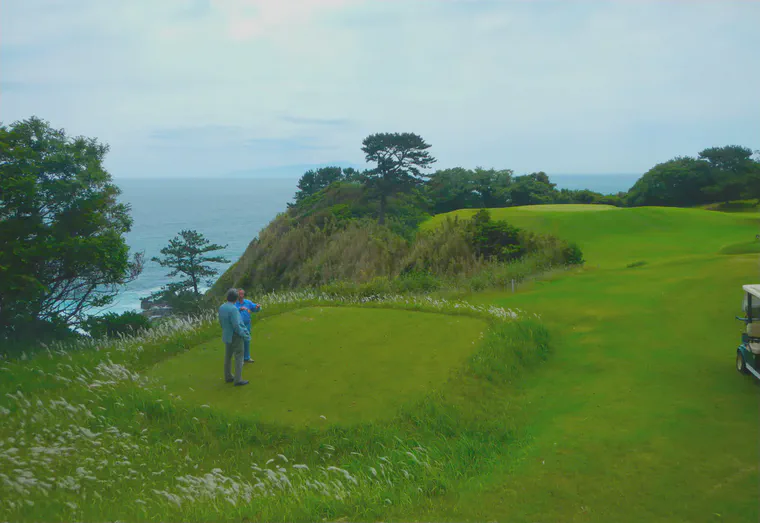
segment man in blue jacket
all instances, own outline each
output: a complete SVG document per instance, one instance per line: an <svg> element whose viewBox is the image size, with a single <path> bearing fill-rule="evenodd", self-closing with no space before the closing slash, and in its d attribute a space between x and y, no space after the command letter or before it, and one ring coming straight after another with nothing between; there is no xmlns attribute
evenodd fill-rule
<svg viewBox="0 0 760 523"><path fill-rule="evenodd" d="M260 306L245 298L245 292L242 288L238 290L238 299L235 303L235 305L240 312L241 318L245 327L248 331L250 335L251 329L251 313L260 311ZM250 350L250 336L249 337L244 343L244 363L252 363L255 361L251 359Z"/></svg>
<svg viewBox="0 0 760 523"><path fill-rule="evenodd" d="M244 350L243 349L244 340L250 340L250 333L245 327L241 318L240 313L235 305L238 298L238 291L234 288L227 291L227 302L220 306L219 311L219 322L222 328L222 339L225 344L224 377L227 383L234 382L234 386L241 386L246 385L250 382L242 380L242 374ZM234 379L231 371L231 360L234 356L235 362L235 372Z"/></svg>

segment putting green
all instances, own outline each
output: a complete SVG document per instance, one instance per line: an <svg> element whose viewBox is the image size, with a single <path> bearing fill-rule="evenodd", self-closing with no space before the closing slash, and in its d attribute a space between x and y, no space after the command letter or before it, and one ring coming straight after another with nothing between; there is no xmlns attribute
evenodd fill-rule
<svg viewBox="0 0 760 523"><path fill-rule="evenodd" d="M341 308L322 307L304 309L263 319L254 324L251 351L256 363L245 365L243 375L251 384L237 388L223 382L223 345L218 338L159 364L151 370L151 375L184 400L270 422L297 425L313 425L367 421L392 417L402 405L445 383L452 369L460 367L474 349L478 339L487 326L484 321L460 316L380 309Z"/></svg>
<svg viewBox="0 0 760 523"><path fill-rule="evenodd" d="M536 232L553 234L561 238L578 243L589 267L618 268L642 261L650 263L687 256L716 254L726 246L754 241L756 235L760 230L760 221L756 214L731 214L705 210L657 207L625 208L607 212L566 212L558 209L567 207L572 211L577 208L589 209L598 206L554 205L542 205L508 208L490 209L493 219L505 220L519 227ZM465 209L435 216L422 226L426 229L434 228L447 216L469 219L478 209Z"/></svg>
<svg viewBox="0 0 760 523"><path fill-rule="evenodd" d="M594 212L616 210L614 211L621 210L619 207L603 204L594 205L590 204L545 204L541 205L535 205L523 206L516 208L524 212Z"/></svg>

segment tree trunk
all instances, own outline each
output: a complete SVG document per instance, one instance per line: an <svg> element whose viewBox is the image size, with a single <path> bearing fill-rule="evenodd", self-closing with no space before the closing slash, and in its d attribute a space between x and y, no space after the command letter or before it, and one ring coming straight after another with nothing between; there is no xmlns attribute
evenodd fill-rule
<svg viewBox="0 0 760 523"><path fill-rule="evenodd" d="M378 222L379 225L384 225L385 223L386 196L385 194L381 194L380 199L379 215Z"/></svg>

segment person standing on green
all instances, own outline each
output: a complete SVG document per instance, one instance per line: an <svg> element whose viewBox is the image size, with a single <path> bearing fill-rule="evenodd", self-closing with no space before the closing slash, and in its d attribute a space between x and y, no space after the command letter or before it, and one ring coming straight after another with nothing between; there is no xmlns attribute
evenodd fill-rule
<svg viewBox="0 0 760 523"><path fill-rule="evenodd" d="M241 386L246 385L250 382L242 379L243 360L244 352L244 340L250 341L250 334L244 325L239 311L235 304L238 299L238 291L233 288L228 290L226 298L227 302L220 306L218 315L220 324L222 328L222 339L225 344L224 375L226 383L234 382L234 386ZM235 358L235 373L234 378L231 372L231 360Z"/></svg>
<svg viewBox="0 0 760 523"><path fill-rule="evenodd" d="M238 299L235 304L239 311L244 325L250 334L252 325L251 324L251 313L258 312L261 310L261 306L245 298L245 291L242 289L238 289ZM252 363L255 361L251 358L250 349L250 338L244 342L244 363Z"/></svg>

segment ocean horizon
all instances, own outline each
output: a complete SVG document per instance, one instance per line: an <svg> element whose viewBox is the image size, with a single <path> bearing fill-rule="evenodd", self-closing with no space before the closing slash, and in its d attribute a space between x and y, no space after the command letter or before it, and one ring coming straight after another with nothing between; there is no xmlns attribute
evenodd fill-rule
<svg viewBox="0 0 760 523"><path fill-rule="evenodd" d="M249 244L270 221L286 210L296 191L299 177L266 177L262 176L211 178L139 178L115 177L113 182L123 190L119 200L130 205L133 227L126 237L131 252L145 252L145 266L141 275L134 281L123 287L111 305L97 313L140 310L140 301L171 280L165 275L170 271L150 259L160 255L160 250L183 229L193 229L203 234L210 242L227 246L224 250L217 252L231 261L225 264L215 264L221 274L242 255ZM588 189L607 194L628 190L640 176L632 174L557 174L549 176L559 189Z"/></svg>

